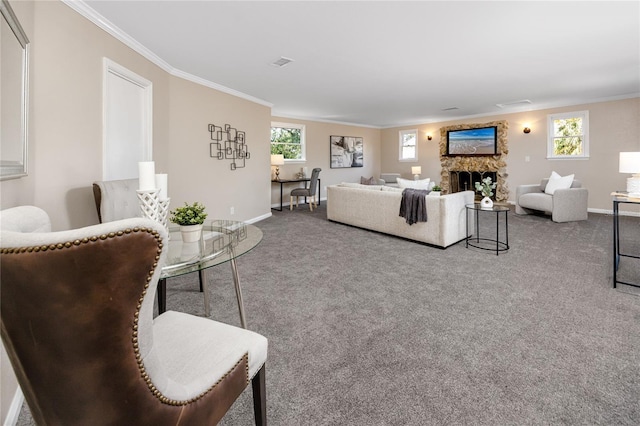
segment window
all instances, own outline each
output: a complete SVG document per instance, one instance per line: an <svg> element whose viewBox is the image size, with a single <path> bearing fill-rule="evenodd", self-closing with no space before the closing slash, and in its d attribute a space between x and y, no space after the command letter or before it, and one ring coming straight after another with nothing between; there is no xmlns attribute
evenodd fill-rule
<svg viewBox="0 0 640 426"><path fill-rule="evenodd" d="M574 112L548 115L548 149L547 158L558 159L577 159L589 157L588 131L589 127L588 111Z"/></svg>
<svg viewBox="0 0 640 426"><path fill-rule="evenodd" d="M305 126L300 124L294 124L271 122L271 141L270 154L282 154L286 162L301 162L306 160L305 137Z"/></svg>
<svg viewBox="0 0 640 426"><path fill-rule="evenodd" d="M411 130L401 130L399 133L399 161L417 161L418 157L417 130L413 129Z"/></svg>

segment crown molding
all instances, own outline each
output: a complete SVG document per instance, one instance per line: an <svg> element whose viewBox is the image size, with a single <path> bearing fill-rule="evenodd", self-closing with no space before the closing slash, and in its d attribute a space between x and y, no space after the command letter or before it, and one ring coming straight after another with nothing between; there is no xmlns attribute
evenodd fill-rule
<svg viewBox="0 0 640 426"><path fill-rule="evenodd" d="M172 66L111 22L105 18L88 5L82 0L61 0L63 3L130 48L171 75L190 81L203 86L207 87L271 108L274 105L266 101L210 81L193 75L177 69Z"/></svg>
<svg viewBox="0 0 640 426"><path fill-rule="evenodd" d="M218 84L202 78L193 75L180 70L175 69L170 73L174 76L193 82L197 84L217 90L252 102L271 108L273 107L273 104L266 101L241 92L235 90Z"/></svg>

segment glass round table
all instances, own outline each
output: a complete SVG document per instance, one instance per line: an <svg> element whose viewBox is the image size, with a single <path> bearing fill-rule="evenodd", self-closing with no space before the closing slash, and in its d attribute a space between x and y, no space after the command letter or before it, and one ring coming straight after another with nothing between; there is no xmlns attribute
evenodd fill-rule
<svg viewBox="0 0 640 426"><path fill-rule="evenodd" d="M466 220L466 247L472 247L484 250L495 251L496 255L502 252L509 250L508 229L508 218L509 206L501 204L494 203L492 207L483 207L478 201L473 204L468 204L465 206L467 211ZM480 238L479 215L482 211L495 214L495 238ZM503 240L500 240L500 223L499 219L502 212L504 215L504 221ZM470 216L474 217L473 227L470 227ZM471 229L475 229L475 237L469 233Z"/></svg>
<svg viewBox="0 0 640 426"><path fill-rule="evenodd" d="M210 316L210 304L208 286L205 270L214 266L229 262L231 266L238 306L242 328L246 328L246 321L236 259L251 250L259 244L263 236L262 231L256 226L239 221L223 220L214 220L203 226L202 236L199 241L191 243L182 241L179 227L173 227L169 228L170 236L168 244L169 249L165 264L162 268L157 294L159 313L166 312L166 279L194 272L199 272L200 285L204 295L205 315Z"/></svg>

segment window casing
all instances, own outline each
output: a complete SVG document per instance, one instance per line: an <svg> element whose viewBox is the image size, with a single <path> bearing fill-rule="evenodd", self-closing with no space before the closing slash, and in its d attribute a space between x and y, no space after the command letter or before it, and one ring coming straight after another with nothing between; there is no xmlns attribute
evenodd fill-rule
<svg viewBox="0 0 640 426"><path fill-rule="evenodd" d="M305 129L305 125L287 123L271 122L271 131L270 154L283 154L286 163L301 162L306 162Z"/></svg>
<svg viewBox="0 0 640 426"><path fill-rule="evenodd" d="M589 158L589 118L588 111L579 111L566 113L552 114L548 115L548 124L547 122L548 136L547 159L585 159Z"/></svg>
<svg viewBox="0 0 640 426"><path fill-rule="evenodd" d="M399 161L418 161L418 134L417 129L412 129L410 130L403 130L399 131Z"/></svg>

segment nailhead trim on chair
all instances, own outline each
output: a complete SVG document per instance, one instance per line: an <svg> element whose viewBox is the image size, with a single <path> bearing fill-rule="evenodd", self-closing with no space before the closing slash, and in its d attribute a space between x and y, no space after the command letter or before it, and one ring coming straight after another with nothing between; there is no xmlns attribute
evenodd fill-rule
<svg viewBox="0 0 640 426"><path fill-rule="evenodd" d="M88 237L70 242L30 247L10 248L1 248L0 254L9 254L28 253L68 248L100 240L117 237L134 232L147 232L153 235L158 242L158 249L153 266L146 279L146 283L143 291L138 301L134 315L134 321L132 339L133 346L137 363L141 373L141 376L154 396L159 399L162 403L174 406L186 405L194 402L202 398L229 375L242 361L246 361L246 383L249 384L248 353L245 353L241 359L213 385L197 396L188 400L178 401L165 397L153 384L146 370L140 353L138 341L138 326L140 310L150 282L152 280L154 272L158 265L163 246L159 233L151 228L143 228L135 227L125 229L125 230L97 236Z"/></svg>

